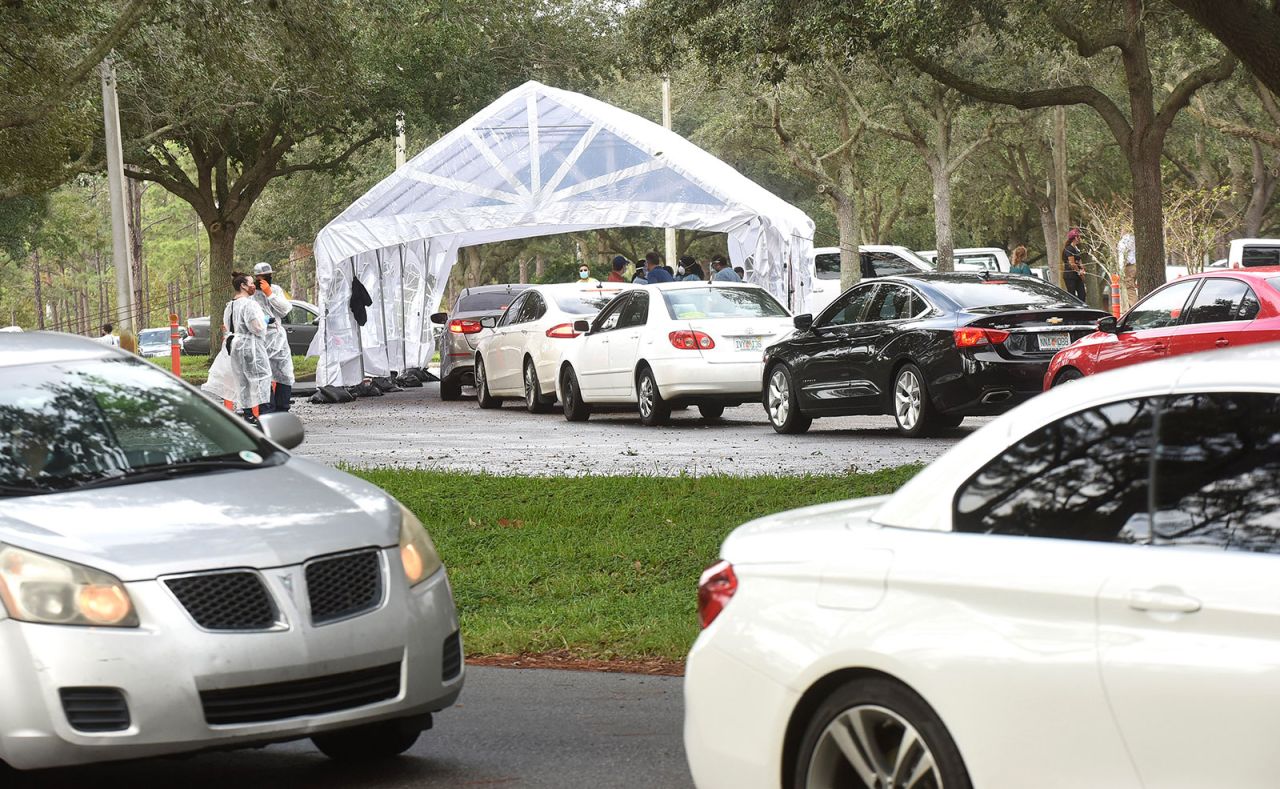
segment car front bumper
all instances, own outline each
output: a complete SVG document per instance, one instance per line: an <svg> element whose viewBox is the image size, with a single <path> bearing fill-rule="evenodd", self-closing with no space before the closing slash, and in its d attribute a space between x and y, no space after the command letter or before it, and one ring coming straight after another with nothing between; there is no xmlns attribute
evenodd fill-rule
<svg viewBox="0 0 1280 789"><path fill-rule="evenodd" d="M756 352L750 361L709 362L699 356L686 359L659 359L648 361L662 396L667 401L690 400L724 400L741 403L760 399L762 390L763 358Z"/></svg>
<svg viewBox="0 0 1280 789"><path fill-rule="evenodd" d="M448 580L443 569L417 587L408 589L397 561L384 560L384 601L369 613L323 625L314 625L299 611L302 567L274 568L260 572L281 613L281 622L271 631L213 632L200 629L159 580L126 583L142 624L139 628L94 628L36 624L0 619L0 699L0 759L18 769L34 769L284 741L382 720L424 716L453 704L464 682L456 613ZM389 672L398 664L399 692L382 700L318 714L283 717L277 708L273 720L215 725L207 722L201 692L255 687L340 676L377 667ZM61 696L63 689L118 689L128 706L128 726L116 731L94 732L72 727ZM446 641L457 646L456 674L444 678ZM321 686L313 694L335 693Z"/></svg>

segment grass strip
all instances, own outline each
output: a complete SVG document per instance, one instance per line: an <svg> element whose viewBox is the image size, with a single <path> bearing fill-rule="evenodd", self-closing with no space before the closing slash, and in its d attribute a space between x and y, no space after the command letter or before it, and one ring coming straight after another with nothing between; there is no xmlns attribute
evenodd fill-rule
<svg viewBox="0 0 1280 789"><path fill-rule="evenodd" d="M211 357L204 355L182 355L181 360L181 377L187 382L197 386L207 381L209 368L212 361ZM294 355L293 360L295 378L301 378L314 375L319 361L318 357L307 357ZM147 357L147 360L166 370L170 369L171 363L169 355L161 357Z"/></svg>
<svg viewBox="0 0 1280 789"><path fill-rule="evenodd" d="M415 512L428 529L448 567L468 654L505 654L561 652L597 659L683 658L696 636L696 582L702 570L717 558L720 543L734 527L754 518L795 507L893 492L920 469L912 465L863 474L791 477L511 477L409 469L346 469L386 490Z"/></svg>

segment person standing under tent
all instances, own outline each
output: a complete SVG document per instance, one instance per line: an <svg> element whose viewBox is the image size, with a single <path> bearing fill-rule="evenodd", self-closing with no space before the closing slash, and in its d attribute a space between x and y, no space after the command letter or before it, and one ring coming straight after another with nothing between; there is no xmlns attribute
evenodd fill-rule
<svg viewBox="0 0 1280 789"><path fill-rule="evenodd" d="M746 276L747 276L745 268L738 266L740 267L733 267L734 272L736 273L740 281L745 281Z"/></svg>
<svg viewBox="0 0 1280 789"><path fill-rule="evenodd" d="M273 269L269 262L261 262L255 265L253 272L256 283L254 298L266 318L266 334L265 341L271 368L272 392L264 410L286 412L290 410L291 394L295 379L292 355L283 321L292 309L292 305L283 287L272 285Z"/></svg>
<svg viewBox="0 0 1280 789"><path fill-rule="evenodd" d="M598 285L599 281L592 277L590 269L588 265L584 263L579 265L578 270L578 279L576 280L579 284L590 285Z"/></svg>
<svg viewBox="0 0 1280 789"><path fill-rule="evenodd" d="M736 282L742 282L742 280L722 255L714 255L711 260L711 266L714 273L712 277L712 281Z"/></svg>
<svg viewBox="0 0 1280 789"><path fill-rule="evenodd" d="M236 385L235 402L241 407L243 416L255 425L263 404L269 407L271 398L271 367L267 346L267 325L264 313L253 297L256 290L253 277L237 271L232 277L234 296L224 309L223 320L229 332L225 344Z"/></svg>
<svg viewBox="0 0 1280 789"><path fill-rule="evenodd" d="M683 281L703 281L705 277L701 266L693 256L684 256L679 259L684 272Z"/></svg>
<svg viewBox="0 0 1280 789"><path fill-rule="evenodd" d="M675 282L674 276L665 269L660 263L660 256L654 250L645 254L646 271L645 276L646 284L657 284Z"/></svg>
<svg viewBox="0 0 1280 789"><path fill-rule="evenodd" d="M1063 267L1063 281L1065 289L1083 302L1087 300L1084 277L1085 269L1081 251L1077 244L1081 233L1078 228L1073 227L1068 231L1065 244L1061 254Z"/></svg>
<svg viewBox="0 0 1280 789"><path fill-rule="evenodd" d="M629 281L623 273L627 267L631 265L629 260L625 256L617 255L612 259L612 270L607 278L607 282L624 283Z"/></svg>

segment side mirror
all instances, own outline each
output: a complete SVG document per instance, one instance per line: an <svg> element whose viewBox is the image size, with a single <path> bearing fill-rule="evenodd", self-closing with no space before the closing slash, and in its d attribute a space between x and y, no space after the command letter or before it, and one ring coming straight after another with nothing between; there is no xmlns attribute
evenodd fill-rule
<svg viewBox="0 0 1280 789"><path fill-rule="evenodd" d="M496 327L497 322L497 318L491 316L481 317L480 324L483 328L491 329Z"/></svg>
<svg viewBox="0 0 1280 789"><path fill-rule="evenodd" d="M293 449L302 443L304 439L304 427L302 422L296 415L286 412L275 412L260 415L259 420L260 428L265 436L286 449Z"/></svg>
<svg viewBox="0 0 1280 789"><path fill-rule="evenodd" d="M1112 316L1107 316L1098 320L1097 325L1098 330L1104 332L1118 335L1119 331L1116 318Z"/></svg>
<svg viewBox="0 0 1280 789"><path fill-rule="evenodd" d="M443 312L438 312L431 315L430 318L431 322L438 324L445 324L447 321L447 313Z"/></svg>
<svg viewBox="0 0 1280 789"><path fill-rule="evenodd" d="M793 324L798 331L807 331L812 327L814 320L813 315L808 313L794 316L793 320Z"/></svg>
<svg viewBox="0 0 1280 789"><path fill-rule="evenodd" d="M578 319L573 322L573 329L575 333L582 334L589 333L590 329L590 325L589 321L582 319Z"/></svg>

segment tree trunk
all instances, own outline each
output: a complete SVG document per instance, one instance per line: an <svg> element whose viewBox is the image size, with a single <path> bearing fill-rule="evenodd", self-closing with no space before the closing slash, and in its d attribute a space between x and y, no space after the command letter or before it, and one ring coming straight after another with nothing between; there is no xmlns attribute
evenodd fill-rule
<svg viewBox="0 0 1280 789"><path fill-rule="evenodd" d="M1249 238L1260 237L1266 213L1275 192L1277 180L1268 171L1262 145L1256 140L1250 140L1252 162L1251 167L1250 197L1243 217L1242 228L1243 236Z"/></svg>
<svg viewBox="0 0 1280 789"><path fill-rule="evenodd" d="M952 224L950 178L945 165L931 166L933 186L934 219L937 250L936 269L942 272L950 272L954 270L953 262L954 242Z"/></svg>
<svg viewBox="0 0 1280 789"><path fill-rule="evenodd" d="M214 225L208 229L210 251L209 256L208 294L210 338L210 357L216 356L221 349L222 340L224 336L222 322L223 307L232 297L231 279L234 268L234 250L238 226L232 223Z"/></svg>
<svg viewBox="0 0 1280 789"><path fill-rule="evenodd" d="M520 284L528 284L529 266L529 260L522 257L518 261L518 280Z"/></svg>
<svg viewBox="0 0 1280 789"><path fill-rule="evenodd" d="M535 278L538 282L542 282L545 275L545 269L546 265L544 257L540 254L536 254L535 257Z"/></svg>
<svg viewBox="0 0 1280 789"><path fill-rule="evenodd" d="M36 325L39 330L45 330L45 316L42 286L42 276L40 268L40 258L38 250L31 253L31 258L34 280L34 290L36 317Z"/></svg>
<svg viewBox="0 0 1280 789"><path fill-rule="evenodd" d="M1162 187L1161 174L1161 148L1157 146L1138 146L1129 159L1133 186L1133 215L1137 277L1139 296L1143 296L1164 284L1166 280L1163 229Z"/></svg>
<svg viewBox="0 0 1280 789"><path fill-rule="evenodd" d="M1053 205L1054 247L1046 250L1050 274L1049 281L1059 286L1063 285L1061 252L1065 244L1065 236L1069 228L1069 193L1068 180L1066 107L1056 105L1053 109L1053 132L1051 140L1052 175L1049 193Z"/></svg>
<svg viewBox="0 0 1280 789"><path fill-rule="evenodd" d="M1057 234L1057 228L1054 213L1051 206L1047 203L1039 207L1039 218L1045 246L1046 262L1048 266L1047 280L1055 284L1061 285L1060 277L1055 273L1058 269L1060 264L1060 251L1062 247L1061 240Z"/></svg>
<svg viewBox="0 0 1280 789"><path fill-rule="evenodd" d="M474 287L480 284L480 277L481 273L482 259L477 248L473 246L463 248L464 268L464 283L466 288Z"/></svg>
<svg viewBox="0 0 1280 789"><path fill-rule="evenodd" d="M142 201L143 183L134 179L126 179L126 197L128 236L131 257L133 296L135 311L133 318L136 332L148 327L149 319L149 312L146 300L148 293L142 242Z"/></svg>
<svg viewBox="0 0 1280 789"><path fill-rule="evenodd" d="M860 282L861 269L859 248L860 232L858 212L852 196L845 194L829 194L836 215L840 250L840 279L842 292Z"/></svg>

